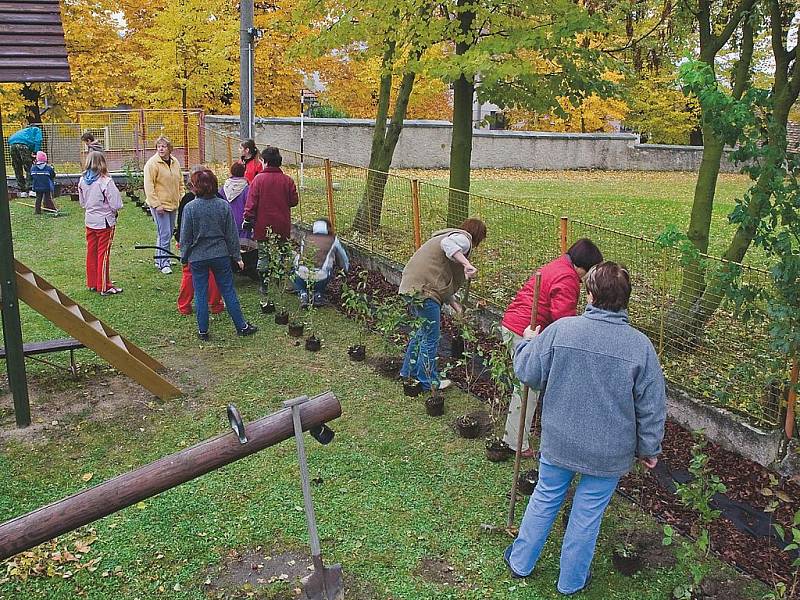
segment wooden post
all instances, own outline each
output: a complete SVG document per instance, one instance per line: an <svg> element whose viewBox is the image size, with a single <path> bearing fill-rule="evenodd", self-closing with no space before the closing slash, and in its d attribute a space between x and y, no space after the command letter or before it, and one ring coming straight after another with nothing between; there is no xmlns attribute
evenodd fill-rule
<svg viewBox="0 0 800 600"><path fill-rule="evenodd" d="M143 156L145 161L149 158L147 155L147 133L146 114L144 109L140 109L139 114L140 112L141 135L142 149Z"/></svg>
<svg viewBox="0 0 800 600"><path fill-rule="evenodd" d="M560 219L560 250L562 255L566 253L568 247L567 243L568 233L568 217L562 216Z"/></svg>
<svg viewBox="0 0 800 600"><path fill-rule="evenodd" d="M796 389L798 382L798 373L800 365L799 364L797 358L795 358L792 363L792 367L790 375L790 386L788 395L786 421L785 422L785 432L787 439L791 439L794 434L797 396Z"/></svg>
<svg viewBox="0 0 800 600"><path fill-rule="evenodd" d="M326 192L328 208L328 217L333 227L334 231L336 230L336 225L334 199L333 192L332 171L331 160L326 158L324 162L324 166L326 186Z"/></svg>
<svg viewBox="0 0 800 600"><path fill-rule="evenodd" d="M29 513L15 518L0 525L0 561L4 559L174 487L240 459L293 437L294 429L291 408L285 408L258 420L245 424L246 443L241 444L236 433L231 432L218 436L134 470L120 475L98 485L67 497ZM307 401L300 408L302 429L308 430L341 416L341 405L332 392L326 392Z"/></svg>
<svg viewBox="0 0 800 600"><path fill-rule="evenodd" d="M411 180L412 202L413 225L415 249L419 249L421 245L421 231L420 216L419 193L419 181L416 179Z"/></svg>
<svg viewBox="0 0 800 600"><path fill-rule="evenodd" d="M4 342L6 350L6 366L10 388L13 399L16 424L21 428L29 426L31 422L26 372L24 358L22 332L16 283L13 243L5 161L5 150L2 141L2 116L0 115L0 185L0 307L2 313L2 326Z"/></svg>
<svg viewBox="0 0 800 600"><path fill-rule="evenodd" d="M227 135L226 136L227 153L228 159L228 165L232 164L233 160L232 146L231 141L231 137Z"/></svg>
<svg viewBox="0 0 800 600"><path fill-rule="evenodd" d="M198 162L201 164L205 164L205 126L204 111L199 111L198 122L198 148L199 158Z"/></svg>

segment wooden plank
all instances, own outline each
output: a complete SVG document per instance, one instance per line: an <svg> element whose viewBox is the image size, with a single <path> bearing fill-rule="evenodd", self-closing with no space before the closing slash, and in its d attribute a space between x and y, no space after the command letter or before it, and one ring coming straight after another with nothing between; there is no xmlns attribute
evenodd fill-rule
<svg viewBox="0 0 800 600"><path fill-rule="evenodd" d="M26 356L32 355L45 354L55 352L79 349L85 347L82 343L72 338L65 338L61 339L57 339L40 342L27 343L23 345L23 351ZM5 358L6 352L4 347L0 347L0 359Z"/></svg>
<svg viewBox="0 0 800 600"><path fill-rule="evenodd" d="M69 70L69 64L66 58L44 57L39 59L17 58L6 58L3 62L3 68L8 69L31 69L34 73L40 70L63 69Z"/></svg>
<svg viewBox="0 0 800 600"><path fill-rule="evenodd" d="M12 34L5 34L0 31L0 46L13 48L26 47L54 46L63 48L64 54L66 56L66 50L65 41L63 35L52 35L42 36L38 38L26 37L22 37Z"/></svg>
<svg viewBox="0 0 800 600"><path fill-rule="evenodd" d="M17 277L17 283L20 288L20 299L53 323L102 357L118 370L130 377L161 399L178 397L181 393L176 387L115 343L104 333L75 318L63 305L52 301L42 290L21 277Z"/></svg>
<svg viewBox="0 0 800 600"><path fill-rule="evenodd" d="M56 45L50 46L33 46L0 47L0 58L19 58L23 59L34 58L65 58L65 51L64 47Z"/></svg>
<svg viewBox="0 0 800 600"><path fill-rule="evenodd" d="M25 82L60 82L71 81L69 70L63 69L56 69L44 70L37 72L33 72L29 69L5 69L0 64L0 83Z"/></svg>
<svg viewBox="0 0 800 600"><path fill-rule="evenodd" d="M50 12L46 13L8 12L4 12L0 9L0 28L4 25L12 25L16 24L29 25L54 25L61 26L61 21L60 14Z"/></svg>
<svg viewBox="0 0 800 600"><path fill-rule="evenodd" d="M165 367L159 362L123 336L120 336L130 355L138 361L154 371L166 371ZM74 317L87 321L100 320L90 312L76 303L64 293L58 291L63 303L58 305ZM25 265L15 260L15 265L17 274L29 272L32 273ZM120 334L107 324L103 323L108 338ZM48 287L54 287L40 276L34 274L39 280L42 285ZM38 286L34 286L38 290L46 297L47 297Z"/></svg>
<svg viewBox="0 0 800 600"><path fill-rule="evenodd" d="M7 2L0 2L0 11L10 11L32 13L60 13L59 7L57 2L53 3L42 2L30 3Z"/></svg>
<svg viewBox="0 0 800 600"><path fill-rule="evenodd" d="M63 29L60 23L52 25L38 25L16 24L10 24L0 23L0 33L5 34L44 36L45 35L59 35L63 37Z"/></svg>

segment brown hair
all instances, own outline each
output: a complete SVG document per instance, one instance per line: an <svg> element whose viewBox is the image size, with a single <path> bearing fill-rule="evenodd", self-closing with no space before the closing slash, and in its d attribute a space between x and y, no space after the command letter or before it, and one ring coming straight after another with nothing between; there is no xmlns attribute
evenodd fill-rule
<svg viewBox="0 0 800 600"><path fill-rule="evenodd" d="M246 169L244 163L237 161L232 164L230 168L230 172L231 176L236 177L244 177Z"/></svg>
<svg viewBox="0 0 800 600"><path fill-rule="evenodd" d="M481 220L473 218L468 218L461 224L460 228L470 234L472 246L474 248L480 245L481 242L486 238L487 230L486 225Z"/></svg>
<svg viewBox="0 0 800 600"><path fill-rule="evenodd" d="M594 307L616 312L627 309L632 289L629 274L625 267L614 262L606 261L593 266L588 272L585 281L587 291L592 294L592 303Z"/></svg>
<svg viewBox="0 0 800 600"><path fill-rule="evenodd" d="M96 151L90 151L87 155L85 167L87 171L94 171L101 175L108 175L107 163L103 153Z"/></svg>
<svg viewBox="0 0 800 600"><path fill-rule="evenodd" d="M282 163L282 158L278 149L278 148L271 146L266 146L262 152L262 159L267 166L272 167L281 167Z"/></svg>
<svg viewBox="0 0 800 600"><path fill-rule="evenodd" d="M590 268L603 261L603 255L596 245L589 238L581 238L574 243L567 251L568 256L569 255L574 267L583 269L588 272Z"/></svg>
<svg viewBox="0 0 800 600"><path fill-rule="evenodd" d="M159 143L164 143L167 147L169 152L172 153L174 148L172 143L170 139L163 135L158 136L155 141L155 146L157 147Z"/></svg>
<svg viewBox="0 0 800 600"><path fill-rule="evenodd" d="M190 185L196 196L202 198L213 198L217 193L219 185L216 175L210 169L204 168L191 174L190 179Z"/></svg>
<svg viewBox="0 0 800 600"><path fill-rule="evenodd" d="M87 131L82 134L80 140L87 143L95 141L95 137L92 133Z"/></svg>

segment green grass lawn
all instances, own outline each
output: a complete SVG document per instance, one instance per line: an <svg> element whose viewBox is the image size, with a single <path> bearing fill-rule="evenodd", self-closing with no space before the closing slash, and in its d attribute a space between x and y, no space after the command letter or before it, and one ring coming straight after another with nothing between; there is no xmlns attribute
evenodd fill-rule
<svg viewBox="0 0 800 600"><path fill-rule="evenodd" d="M149 242L155 233L151 221L130 205L118 224L112 257L112 277L126 291L120 296L104 298L85 290L83 217L76 204L60 199L70 214L63 218L35 217L29 208L12 206L16 257L162 361L187 395L174 401L160 403L114 372L89 370L77 383L47 367L29 362L34 426L29 432L15 433L10 397L4 384L0 417L0 522L226 431L225 404L235 402L247 421L274 412L285 398L332 389L343 406L343 416L331 424L338 434L333 444L322 448L307 437L311 473L325 481L313 488L325 560L342 564L357 599L509 598L544 599L559 597L554 588L562 528L558 524L533 577L523 582L509 578L500 556L509 539L505 535L481 533L480 524L504 522L513 463L493 464L484 459L481 441L457 439L450 425L456 415L479 408L479 401L458 391L449 392L445 418L426 417L421 401L404 398L399 384L379 377L365 364L346 362L346 348L359 337L354 324L330 308L320 312L316 327L324 340L324 350L313 356L269 320L256 314L257 294L254 284L239 282L245 314L262 328L254 338L237 338L226 314L212 318L212 343L200 344L193 319L179 316L174 305L180 277L157 274L146 253L132 249L135 243ZM62 537L61 544L74 552L77 544L91 542L81 561L100 560L89 569L50 561L54 576L32 576L24 582L0 568L0 599L198 599L215 596L206 584L231 550L306 551L307 539L294 445L288 441L94 523L91 529ZM602 530L588 599L663 599L686 575L686 565L647 570L629 579L612 572L610 554L627 529L650 530L659 539L658 526L621 498L615 498ZM461 582L457 586L432 583L418 574L420 561L427 557L445 559ZM275 584L226 592L228 597L293 598L292 585ZM30 310L22 311L26 341L63 335ZM87 350L78 353L83 366L104 363ZM74 410L90 392L99 401L93 408ZM369 353L379 353L380 339L369 337ZM758 599L764 590L756 585L749 596ZM297 303L294 297L284 296L284 304ZM713 571L728 571L715 562Z"/></svg>

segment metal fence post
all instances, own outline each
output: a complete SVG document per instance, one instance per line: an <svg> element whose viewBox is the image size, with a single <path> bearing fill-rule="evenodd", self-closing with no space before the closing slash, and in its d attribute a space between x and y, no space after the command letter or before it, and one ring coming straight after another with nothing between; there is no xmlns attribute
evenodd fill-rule
<svg viewBox="0 0 800 600"><path fill-rule="evenodd" d="M568 217L562 216L560 219L560 248L561 254L565 254L567 251L568 225Z"/></svg>
<svg viewBox="0 0 800 600"><path fill-rule="evenodd" d="M798 383L799 365L797 358L792 360L792 366L790 376L790 384L787 402L787 409L785 425L785 432L787 439L791 439L794 434L797 396L796 395L796 388Z"/></svg>
<svg viewBox="0 0 800 600"><path fill-rule="evenodd" d="M198 146L199 161L200 165L205 163L205 127L204 112L200 110L198 120Z"/></svg>
<svg viewBox="0 0 800 600"><path fill-rule="evenodd" d="M416 178L411 180L412 204L414 240L415 249L419 249L421 245L420 205L419 202L419 182Z"/></svg>
<svg viewBox="0 0 800 600"><path fill-rule="evenodd" d="M233 160L232 146L231 142L231 138L230 136L226 136L227 153L228 161L228 165L232 164Z"/></svg>
<svg viewBox="0 0 800 600"><path fill-rule="evenodd" d="M328 209L328 217L333 227L334 231L336 230L336 220L333 191L332 173L331 160L326 158L324 162L325 179L326 187L326 193Z"/></svg>

